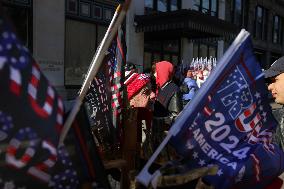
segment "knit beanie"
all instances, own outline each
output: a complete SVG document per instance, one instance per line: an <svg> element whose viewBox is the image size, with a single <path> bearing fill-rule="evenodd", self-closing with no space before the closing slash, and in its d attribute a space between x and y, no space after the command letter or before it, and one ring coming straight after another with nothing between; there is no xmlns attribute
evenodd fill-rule
<svg viewBox="0 0 284 189"><path fill-rule="evenodd" d="M144 87L150 82L150 76L149 76L145 74L132 73L124 83L127 87L128 99L129 100L136 94Z"/></svg>

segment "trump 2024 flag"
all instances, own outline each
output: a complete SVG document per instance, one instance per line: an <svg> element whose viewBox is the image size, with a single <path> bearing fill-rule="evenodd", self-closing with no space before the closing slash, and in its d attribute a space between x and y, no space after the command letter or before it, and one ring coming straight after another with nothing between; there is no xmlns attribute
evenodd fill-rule
<svg viewBox="0 0 284 189"><path fill-rule="evenodd" d="M243 29L219 62L217 66L213 71L206 82L198 92L195 97L185 108L169 131L169 140L179 154L183 156L187 163L185 165L189 170L195 168L218 165L218 171L216 175L203 177L204 181L217 188L229 188L233 187L242 188L263 188L275 178L283 172L283 153L278 147L272 143L272 135L275 130L277 123L272 115L270 106L267 101L267 90L264 81L264 76L254 56L250 36L248 32ZM138 179L143 177L141 173ZM141 179L142 183L146 183Z"/></svg>

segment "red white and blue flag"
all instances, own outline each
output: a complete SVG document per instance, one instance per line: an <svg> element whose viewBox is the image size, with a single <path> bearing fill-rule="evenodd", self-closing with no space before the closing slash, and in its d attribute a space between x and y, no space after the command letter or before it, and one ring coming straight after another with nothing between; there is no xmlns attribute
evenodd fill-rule
<svg viewBox="0 0 284 189"><path fill-rule="evenodd" d="M124 76L125 54L125 47L123 31L120 28L115 38L112 42L107 54L101 67L96 77L95 77L85 98L88 103L88 107L89 111L91 124L96 134L99 141L105 150L110 150L114 147L120 144L122 136L122 111L124 90L123 85Z"/></svg>
<svg viewBox="0 0 284 189"><path fill-rule="evenodd" d="M4 18L3 12L0 11L0 147L0 188L66 188L75 189L81 187L83 182L87 181L78 173L82 172L81 167L75 169L72 157L64 147L57 148L59 139L63 124L63 116L64 112L62 100L43 74L29 52L18 39L12 29L13 28ZM73 144L69 146L74 157L81 154L76 154L73 139ZM89 179L88 182L92 184L95 189L98 184Z"/></svg>
<svg viewBox="0 0 284 189"><path fill-rule="evenodd" d="M272 143L272 135L277 125L268 102L266 86L264 80L264 76L254 56L250 37L247 32L242 32L246 34L242 38L238 37L230 48L230 53L226 53L213 72L209 77L208 81L204 84L190 104L184 109L170 132L177 132L172 138L171 143L179 153L185 157L187 163L184 165L189 169L216 165L220 166L215 176L207 176L203 179L212 185L216 188L229 188L234 186L236 188L263 188L275 178L283 172L284 168L283 153L278 146Z"/></svg>

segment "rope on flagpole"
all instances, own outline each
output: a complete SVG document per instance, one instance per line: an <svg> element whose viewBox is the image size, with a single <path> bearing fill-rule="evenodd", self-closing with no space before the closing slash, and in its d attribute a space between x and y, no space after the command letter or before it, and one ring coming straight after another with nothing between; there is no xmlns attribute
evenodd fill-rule
<svg viewBox="0 0 284 189"><path fill-rule="evenodd" d="M120 26L124 19L128 9L131 2L131 0L126 0L123 4L123 6L119 5L116 10L111 22L99 47L97 51L92 60L90 69L89 70L82 86L80 90L79 95L76 99L75 103L68 117L67 118L60 136L59 142L59 146L63 145L64 141L69 130L83 102L85 96L90 86L93 79L96 75L100 67L105 56L105 53L108 49L111 43L114 38L119 26Z"/></svg>

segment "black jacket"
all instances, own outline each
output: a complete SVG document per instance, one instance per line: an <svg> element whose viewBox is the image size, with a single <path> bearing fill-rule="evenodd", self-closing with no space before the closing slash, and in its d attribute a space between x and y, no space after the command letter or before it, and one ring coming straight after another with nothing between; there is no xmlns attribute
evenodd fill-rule
<svg viewBox="0 0 284 189"><path fill-rule="evenodd" d="M171 125L176 117L180 112L182 109L181 93L178 86L173 82L169 82L158 91L157 99L155 103L154 110L154 118L164 120L162 121L168 125Z"/></svg>

